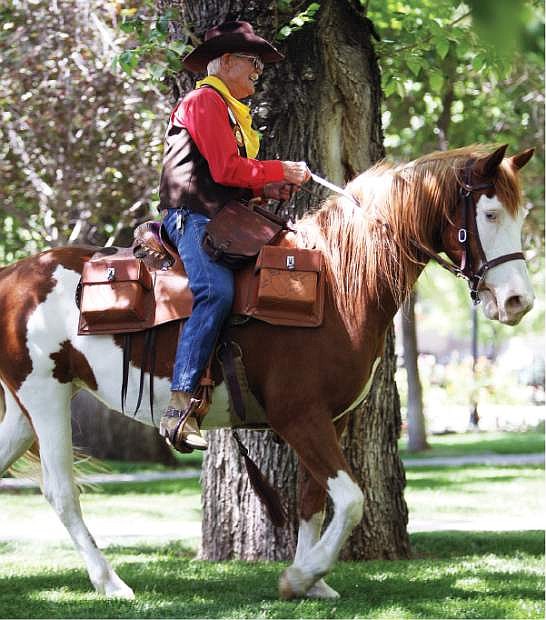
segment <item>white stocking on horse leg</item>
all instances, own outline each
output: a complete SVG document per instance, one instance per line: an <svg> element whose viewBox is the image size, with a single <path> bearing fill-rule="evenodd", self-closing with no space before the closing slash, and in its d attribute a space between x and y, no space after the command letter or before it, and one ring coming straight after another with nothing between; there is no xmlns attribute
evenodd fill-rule
<svg viewBox="0 0 546 620"><path fill-rule="evenodd" d="M298 539L296 552L294 562L294 566L303 565L305 562L305 557L319 540L324 517L324 512L318 512L307 521L301 518L298 533ZM309 598L318 598L323 599L338 598L339 594L332 588L321 578L304 594Z"/></svg>
<svg viewBox="0 0 546 620"><path fill-rule="evenodd" d="M133 592L118 576L101 553L83 521L79 500L79 493L74 483L73 470L73 461L68 389L62 394L64 386L60 386L50 398L43 395L51 391L35 392L40 395L40 404L35 403L30 413L39 439L43 478L43 493L64 524L86 564L90 579L98 593L113 597L133 598ZM31 404L26 399L25 406Z"/></svg>
<svg viewBox="0 0 546 620"><path fill-rule="evenodd" d="M283 574L280 581L280 593L283 598L290 598L304 596L315 582L329 571L335 562L343 545L352 530L362 517L363 503L363 496L362 492L345 471L339 471L336 477L327 479L328 493L334 504L334 516L322 537L307 553L303 552Z"/></svg>

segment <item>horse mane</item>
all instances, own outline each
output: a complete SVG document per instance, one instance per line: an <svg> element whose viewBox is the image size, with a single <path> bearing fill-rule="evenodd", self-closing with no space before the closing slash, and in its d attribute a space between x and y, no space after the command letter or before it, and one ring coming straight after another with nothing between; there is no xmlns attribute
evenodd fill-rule
<svg viewBox="0 0 546 620"><path fill-rule="evenodd" d="M382 161L358 176L348 184L346 189L355 197L360 208L341 196L330 196L319 210L305 215L296 226L306 246L319 248L324 255L327 277L342 319L349 330L353 332L360 323L367 301L371 299L379 300L382 294L390 291L395 302L400 304L410 291L427 259L417 251L415 243L432 251L442 221L451 221L450 211L457 200L461 173L468 158L479 158L489 154L493 148L489 145L473 145L464 148L431 153L409 163L397 165ZM504 159L494 183L496 194L512 216L517 213L521 200L521 190L517 174L508 161Z"/></svg>

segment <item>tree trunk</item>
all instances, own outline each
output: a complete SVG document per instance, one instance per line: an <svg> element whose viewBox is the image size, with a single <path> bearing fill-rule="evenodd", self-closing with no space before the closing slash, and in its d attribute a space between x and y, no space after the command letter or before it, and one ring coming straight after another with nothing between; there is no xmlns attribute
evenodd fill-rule
<svg viewBox="0 0 546 620"><path fill-rule="evenodd" d="M277 528L272 526L259 500L251 488L245 466L229 430L207 432L209 447L206 453L202 481L202 504L203 510L201 558L211 560L239 559L250 560L288 560L294 555L297 541L297 509L295 487L297 464L293 451L283 443L277 443L272 432L240 431L239 435L245 446L249 448L250 455L273 485L280 490L289 521L285 528Z"/></svg>
<svg viewBox="0 0 546 620"><path fill-rule="evenodd" d="M349 0L328 0L323 2L315 20L292 34L281 47L286 59L277 65L266 67L257 93L252 100L254 124L262 133L261 159L306 160L312 170L340 184L366 169L384 155L380 117L380 76L371 41L371 24ZM296 501L296 460L288 448L276 444L271 433L244 433L244 440L251 455L269 479L280 487L292 521L281 533L272 527L251 491L239 457L227 431L208 432L209 449L205 458L203 477L203 531L201 557L208 559L245 558L289 559L293 557L297 538ZM350 422L351 437L346 440L350 465L366 495L365 518L343 553L348 558L408 557L409 545L406 530L407 512L403 497L404 475L397 451L397 440L400 430L399 403L394 378L394 350L390 333L384 360L377 372L372 394L362 414L355 414ZM257 33L270 40L294 15L278 14L277 2L262 2L186 0L157 0L160 10L178 6L185 24L175 25L173 35L183 38L190 28L200 38L209 27L230 19L243 19L252 23ZM324 194L317 185L308 187L313 193L299 192L290 215L300 215L312 206L317 207ZM184 93L193 87L193 77L181 73L174 91ZM306 9L307 3L298 3L298 10Z"/></svg>
<svg viewBox="0 0 546 620"><path fill-rule="evenodd" d="M74 445L89 455L96 458L140 462L156 462L168 465L176 465L176 459L156 430L122 415L107 408L90 394L82 391L75 396L71 404L72 416L72 432Z"/></svg>
<svg viewBox="0 0 546 620"><path fill-rule="evenodd" d="M364 493L364 515L361 523L354 531L341 553L341 558L346 560L369 559L393 559L410 557L410 545L407 531L408 513L403 494L406 480L402 463L398 453L397 443L400 436L401 422L399 397L395 382L396 364L394 341L394 330L391 326L387 334L383 358L377 370L372 389L363 407L352 414L342 442L342 446L360 487Z"/></svg>
<svg viewBox="0 0 546 620"><path fill-rule="evenodd" d="M416 293L414 289L405 302L401 313L404 354L404 365L406 370L408 391L407 402L408 448L410 452L422 451L428 448L426 429L423 407L422 389L418 369L418 351L415 316L415 309Z"/></svg>

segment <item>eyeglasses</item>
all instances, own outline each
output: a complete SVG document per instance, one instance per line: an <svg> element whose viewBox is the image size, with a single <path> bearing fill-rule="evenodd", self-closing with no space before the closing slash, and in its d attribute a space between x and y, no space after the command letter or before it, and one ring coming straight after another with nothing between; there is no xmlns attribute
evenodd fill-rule
<svg viewBox="0 0 546 620"><path fill-rule="evenodd" d="M253 65L256 70L262 72L264 68L264 64L260 57L256 56L249 55L238 53L232 54L237 57L246 59L252 62Z"/></svg>

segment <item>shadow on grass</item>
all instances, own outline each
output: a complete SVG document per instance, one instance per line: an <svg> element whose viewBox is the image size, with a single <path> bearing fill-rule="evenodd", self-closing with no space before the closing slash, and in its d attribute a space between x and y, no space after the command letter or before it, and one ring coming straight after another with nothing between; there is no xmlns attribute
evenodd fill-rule
<svg viewBox="0 0 546 620"><path fill-rule="evenodd" d="M428 490L440 489L445 490L451 488L464 489L464 493L472 493L472 489L466 488L469 486L476 487L476 492L483 492L482 484L497 484L508 483L521 480L523 476L535 478L536 472L543 473L543 465L528 465L504 467L495 466L493 476L491 465L469 465L453 467L422 467L406 470L408 479L407 484L408 488L419 490L430 489ZM478 474L481 468L483 471L483 475ZM468 469L466 477L464 471Z"/></svg>
<svg viewBox="0 0 546 620"><path fill-rule="evenodd" d="M142 494L150 494L151 492L159 494L176 494L177 496L192 495L200 493L201 489L199 477L183 479L139 482L131 482L101 485L94 485L94 488L86 492L107 495Z"/></svg>
<svg viewBox="0 0 546 620"><path fill-rule="evenodd" d="M545 533L541 531L530 530L532 531L484 532L450 531L422 532L411 534L412 549L415 559L422 558L447 559L468 556L492 554L499 557L513 557L522 554L532 557L539 558L544 555Z"/></svg>
<svg viewBox="0 0 546 620"><path fill-rule="evenodd" d="M0 594L0 610L5 618L88 618L165 617L238 618L264 616L271 618L376 617L427 618L468 617L479 618L540 617L543 601L543 581L538 570L527 569L529 562L540 557L544 548L544 532L483 533L479 532L419 533L411 537L419 558L409 561L342 562L337 565L328 581L343 597L335 601L281 601L277 599L277 580L286 563L253 563L236 561L215 563L192 560L190 551L176 543L164 546L144 545L109 547L108 554L120 576L137 592L135 601L107 600L94 594L84 570L50 570L3 578ZM521 615L523 605L528 611L528 615Z"/></svg>

